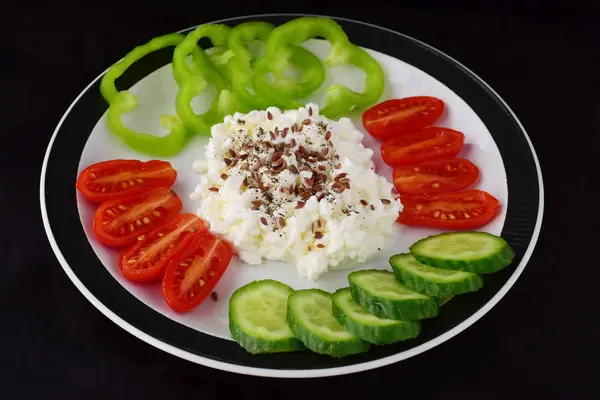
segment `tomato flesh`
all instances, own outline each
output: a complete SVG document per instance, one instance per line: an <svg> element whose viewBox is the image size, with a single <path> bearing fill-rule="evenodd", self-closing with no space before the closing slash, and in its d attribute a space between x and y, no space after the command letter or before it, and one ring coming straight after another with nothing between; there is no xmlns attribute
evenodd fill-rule
<svg viewBox="0 0 600 400"><path fill-rule="evenodd" d="M204 222L194 214L178 214L173 220L162 225L146 235L137 236L138 242L126 249L120 256L119 267L123 275L129 280L137 282L150 282L162 278L167 264L175 255L186 247L192 232L206 230Z"/></svg>
<svg viewBox="0 0 600 400"><path fill-rule="evenodd" d="M419 96L400 99L391 99L375 105L364 112L362 117L363 125L368 132L375 138L383 141L403 134L403 132L409 132L418 131L432 125L438 121L442 115L444 110L444 102L437 98L426 96Z"/></svg>
<svg viewBox="0 0 600 400"><path fill-rule="evenodd" d="M76 187L88 201L97 204L107 201L144 192L155 187L169 187L175 182L177 174L169 162L155 160L144 162L137 160L111 160L91 165L81 172L76 183Z"/></svg>
<svg viewBox="0 0 600 400"><path fill-rule="evenodd" d="M463 158L451 158L453 159L428 161L423 163L407 166L399 166L394 169L393 174L394 185L400 194L412 194L441 193L445 192L465 189L476 181L479 173L477 166L468 160Z"/></svg>
<svg viewBox="0 0 600 400"><path fill-rule="evenodd" d="M461 150L464 144L464 133L447 128L435 127L430 127L420 131L407 133L399 137L388 140L381 146L382 158L389 166L408 165L416 164L427 161L455 157Z"/></svg>
<svg viewBox="0 0 600 400"><path fill-rule="evenodd" d="M176 255L167 265L162 284L163 295L168 305L177 312L186 312L196 307L210 294L230 263L233 254L233 250L230 244L206 231L202 232L194 232L191 240L187 242L184 250Z"/></svg>
<svg viewBox="0 0 600 400"><path fill-rule="evenodd" d="M172 191L164 187L152 189L147 192L104 202L97 210L93 221L94 231L98 240L103 244L109 247L119 248L128 246L136 242L139 236L144 235L175 217L182 210L182 203L178 196Z"/></svg>
<svg viewBox="0 0 600 400"><path fill-rule="evenodd" d="M496 215L500 208L499 201L487 192L479 190L467 190L469 191L447 193L416 195L401 195L400 200L404 207L399 215L398 222L408 225L434 228L451 229L474 229L489 223Z"/></svg>

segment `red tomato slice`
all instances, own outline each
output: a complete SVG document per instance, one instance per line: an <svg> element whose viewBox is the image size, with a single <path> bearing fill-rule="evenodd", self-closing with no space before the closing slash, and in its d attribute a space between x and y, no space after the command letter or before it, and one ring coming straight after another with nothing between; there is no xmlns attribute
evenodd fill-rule
<svg viewBox="0 0 600 400"><path fill-rule="evenodd" d="M119 267L124 276L131 281L142 282L150 282L163 277L165 269L168 263L176 254L184 249L191 238L190 232L201 231L206 229L203 221L195 215L187 213L177 215L172 221L160 226L148 234L139 236L138 242L126 249L120 256Z"/></svg>
<svg viewBox="0 0 600 400"><path fill-rule="evenodd" d="M139 236L144 235L161 225L173 219L182 209L182 203L178 196L172 191L164 187L152 189L147 192L109 201L102 203L96 212L93 223L95 233L99 241L106 246L118 248L128 246L136 242Z"/></svg>
<svg viewBox="0 0 600 400"><path fill-rule="evenodd" d="M192 233L193 237L182 252L178 253L168 264L165 273L162 284L163 295L168 305L177 312L189 311L198 305L210 294L229 264L233 255L233 250L230 244L206 231L197 233Z"/></svg>
<svg viewBox="0 0 600 400"><path fill-rule="evenodd" d="M423 195L401 195L400 200L404 207L397 221L407 225L451 229L473 229L483 226L493 219L499 210L499 201L488 193L480 190L467 190L469 191Z"/></svg>
<svg viewBox="0 0 600 400"><path fill-rule="evenodd" d="M394 138L387 141L381 146L382 158L389 166L408 165L416 164L427 161L454 157L459 153L463 146L464 142L464 135L460 132L448 128L434 127L430 127L418 132L412 132L404 134L400 137Z"/></svg>
<svg viewBox="0 0 600 400"><path fill-rule="evenodd" d="M137 160L111 160L91 165L81 172L76 184L77 188L87 200L96 204L122 197L144 192L154 187L169 187L175 182L177 174L169 162L155 160L144 162Z"/></svg>
<svg viewBox="0 0 600 400"><path fill-rule="evenodd" d="M474 183L478 176L479 172L477 166L468 160L463 158L453 158L453 159L429 161L411 166L399 166L394 169L393 174L393 178L395 186L400 194L414 194L439 193L460 190L464 189Z"/></svg>
<svg viewBox="0 0 600 400"><path fill-rule="evenodd" d="M419 96L400 99L388 100L375 105L364 112L362 118L363 124L366 130L375 138L383 141L402 134L402 132L412 132L421 130L426 127L430 126L437 122L443 113L444 109L444 102L437 98L425 96Z"/></svg>

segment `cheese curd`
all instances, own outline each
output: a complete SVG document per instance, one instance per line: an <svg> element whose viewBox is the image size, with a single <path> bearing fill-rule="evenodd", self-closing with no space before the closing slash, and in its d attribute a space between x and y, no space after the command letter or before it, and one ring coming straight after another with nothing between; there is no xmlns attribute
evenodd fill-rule
<svg viewBox="0 0 600 400"><path fill-rule="evenodd" d="M232 243L241 259L250 264L260 264L264 259L279 260L295 264L299 274L313 281L330 268L339 268L355 262L363 262L385 247L393 232L393 226L401 208L400 202L392 198L392 184L374 172L372 159L373 151L362 144L363 135L348 118L333 121L319 115L318 105L310 104L305 108L283 112L276 108L229 116L223 122L212 127L210 140L206 148L206 160L195 161L193 169L201 175L199 184L190 198L202 201L197 215L209 222L211 231L222 235Z"/></svg>

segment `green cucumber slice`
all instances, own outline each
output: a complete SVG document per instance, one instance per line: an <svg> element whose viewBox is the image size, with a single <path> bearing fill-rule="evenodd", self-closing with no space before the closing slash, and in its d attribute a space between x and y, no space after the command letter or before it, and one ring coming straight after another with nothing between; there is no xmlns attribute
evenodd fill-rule
<svg viewBox="0 0 600 400"><path fill-rule="evenodd" d="M472 272L477 274L497 272L510 264L514 257L514 252L505 240L500 237L484 232L451 232L428 237L418 241L410 247L410 251L419 262L437 268Z"/></svg>
<svg viewBox="0 0 600 400"><path fill-rule="evenodd" d="M404 321L378 318L378 317L363 310L361 306L353 300L350 288L344 288L336 291L333 295L333 313L337 320L350 332L363 340L378 345L390 344L404 340L417 337L420 332L421 325L420 321Z"/></svg>
<svg viewBox="0 0 600 400"><path fill-rule="evenodd" d="M451 297L437 297L438 307L440 307L444 305L450 301L453 297L454 296L449 296Z"/></svg>
<svg viewBox="0 0 600 400"><path fill-rule="evenodd" d="M286 314L288 297L293 293L293 289L283 283L273 280L258 280L250 283L236 290L229 301L229 325L232 338L251 354L274 353L301 350L305 348L300 341L296 339L286 322Z"/></svg>
<svg viewBox="0 0 600 400"><path fill-rule="evenodd" d="M483 286L483 281L479 275L463 271L456 271L436 268L422 264L416 260L414 256L409 253L393 255L389 261L399 282L410 289L425 295L441 298L451 297L460 294L475 291Z"/></svg>
<svg viewBox="0 0 600 400"><path fill-rule="evenodd" d="M349 274L348 278L353 298L366 311L380 318L400 320L415 320L429 318L436 316L438 312L438 308L436 299L413 291L402 285L396 279L393 272L382 270L361 270Z"/></svg>
<svg viewBox="0 0 600 400"><path fill-rule="evenodd" d="M317 289L295 291L288 299L288 305L287 320L291 330L298 339L303 342L305 346L316 353L339 357L365 352L369 349L370 345L346 330L333 315L332 298L330 293Z"/></svg>

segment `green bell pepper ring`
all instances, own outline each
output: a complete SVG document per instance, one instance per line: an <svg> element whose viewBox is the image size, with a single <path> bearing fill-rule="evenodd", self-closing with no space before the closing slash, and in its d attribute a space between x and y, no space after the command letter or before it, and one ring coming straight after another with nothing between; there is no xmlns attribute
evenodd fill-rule
<svg viewBox="0 0 600 400"><path fill-rule="evenodd" d="M277 76L283 73L292 58L292 52L293 46L298 46L309 39L316 37L323 37L331 43L331 49L325 62L330 67L346 64L352 64L364 70L366 74L365 89L362 93L355 92L340 84L330 86L326 92L326 105L320 112L329 117L337 117L358 107L367 106L376 102L383 92L385 84L384 75L380 65L366 52L351 43L342 28L334 21L328 18L316 17L302 17L286 23L278 27L270 34L264 59L271 71Z"/></svg>
<svg viewBox="0 0 600 400"><path fill-rule="evenodd" d="M256 62L254 74L252 78L253 87L257 94L270 100L274 104L281 108L294 109L305 105L297 101L297 100L307 96L316 90L320 88L325 78L325 70L320 60L309 51L301 47L293 47L290 52L290 63L297 67L301 76L299 82L297 79L274 74L275 78L275 82L271 83L267 78L267 74L271 72L270 62L263 57Z"/></svg>
<svg viewBox="0 0 600 400"><path fill-rule="evenodd" d="M256 109L265 109L274 104L267 98L258 96L249 92L249 88L254 89L252 86L252 78L253 72L251 64L253 57L246 45L254 40L258 40L266 42L268 36L275 26L265 22L254 21L240 24L233 29L228 39L229 51L234 55L229 61L227 66L228 72L228 76L231 81L233 90L240 100Z"/></svg>
<svg viewBox="0 0 600 400"><path fill-rule="evenodd" d="M267 22L248 22L241 24L234 28L229 38L229 49L235 55L228 64L229 74L234 91L241 100L257 109L263 109L275 105L280 107L295 108L300 106L294 99L306 96L319 88L325 78L325 71L319 59L307 50L300 47L292 47L291 52L291 63L298 68L301 76L300 80L291 77L275 76L275 81L272 85L265 76L269 71L262 59L255 59L248 49L246 45L256 39L267 43L269 35L275 27ZM255 93L250 93L248 89L252 89ZM255 81L261 90L255 86Z"/></svg>
<svg viewBox="0 0 600 400"><path fill-rule="evenodd" d="M187 56L197 47L197 42L203 38L209 38L215 47L222 47L226 45L231 28L221 24L206 24L198 27L188 35L175 49L173 59L173 72L179 87L176 99L176 110L179 117L193 133L209 134L211 126L223 119L225 115L234 113L239 107L236 97L228 89L228 82L203 51L194 62L195 70L190 69L186 61ZM191 104L192 99L204 90L209 82L217 88L217 94L208 111L201 114L195 114Z"/></svg>
<svg viewBox="0 0 600 400"><path fill-rule="evenodd" d="M107 119L109 130L116 135L128 146L134 150L150 155L164 157L175 155L185 146L187 137L186 129L180 121L172 121L171 130L169 134L161 137L145 133L136 132L122 125L122 115L138 107L137 97L126 90L118 91L115 85L115 80L119 77L134 63L146 55L166 47L179 45L184 39L183 35L174 33L155 38L144 45L136 47L121 60L110 67L103 77L100 86L101 94L109 104ZM198 52L194 52L194 56L198 56Z"/></svg>

